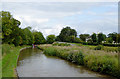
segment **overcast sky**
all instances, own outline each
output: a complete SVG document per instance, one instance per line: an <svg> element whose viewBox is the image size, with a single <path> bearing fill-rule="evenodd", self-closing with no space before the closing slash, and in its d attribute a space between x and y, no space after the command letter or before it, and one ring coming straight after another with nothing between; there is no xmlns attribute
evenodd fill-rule
<svg viewBox="0 0 120 79"><path fill-rule="evenodd" d="M69 26L77 31L78 35L82 33L87 33L92 34L93 32L97 33L98 32L102 32L106 34L110 33L111 32L117 32L118 30L118 3L116 2L2 2L2 10L7 11L8 11L12 14L14 18L15 18L22 22L21 23L20 27L23 28L30 26L34 29L42 32L45 37L50 34L53 34L58 35L63 27Z"/></svg>

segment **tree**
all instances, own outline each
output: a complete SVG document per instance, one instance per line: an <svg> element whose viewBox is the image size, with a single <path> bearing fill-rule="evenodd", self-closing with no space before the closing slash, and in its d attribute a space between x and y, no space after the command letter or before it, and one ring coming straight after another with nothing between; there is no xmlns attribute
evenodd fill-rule
<svg viewBox="0 0 120 79"><path fill-rule="evenodd" d="M110 37L106 38L106 40L107 43L112 43L113 41L114 40Z"/></svg>
<svg viewBox="0 0 120 79"><path fill-rule="evenodd" d="M44 44L46 41L42 33L40 32L35 31L34 33L33 31L34 39L35 44Z"/></svg>
<svg viewBox="0 0 120 79"><path fill-rule="evenodd" d="M120 33L118 33L117 36L117 42L120 43Z"/></svg>
<svg viewBox="0 0 120 79"><path fill-rule="evenodd" d="M104 42L106 38L106 35L102 33L99 33L98 36L98 43L101 44L103 40Z"/></svg>
<svg viewBox="0 0 120 79"><path fill-rule="evenodd" d="M117 33L115 32L111 33L109 33L108 36L108 38L112 38L113 41L117 42Z"/></svg>
<svg viewBox="0 0 120 79"><path fill-rule="evenodd" d="M86 38L87 39L91 36L88 34L80 34L79 36L82 41L86 42Z"/></svg>
<svg viewBox="0 0 120 79"><path fill-rule="evenodd" d="M97 37L96 33L93 33L91 36L92 40L94 43L97 42Z"/></svg>
<svg viewBox="0 0 120 79"><path fill-rule="evenodd" d="M51 44L56 41L54 40L56 39L55 35L48 35L47 38L47 43Z"/></svg>
<svg viewBox="0 0 120 79"><path fill-rule="evenodd" d="M70 27L67 27L62 29L60 34L59 35L59 39L63 42L70 42L72 40L69 40L70 36L75 36L76 38L77 34L77 33L75 29L71 29Z"/></svg>
<svg viewBox="0 0 120 79"><path fill-rule="evenodd" d="M20 35L20 28L19 28L19 25L22 24L20 23L21 22L13 18L12 15L10 14L10 12L3 11L0 13L1 15L0 15L2 17L2 41L3 43L8 43L11 44L12 43L16 45L19 45L21 42L20 42L21 40L18 40L18 39L21 39L21 37L19 35ZM17 41L16 40L17 40ZM17 42L17 43L16 43Z"/></svg>

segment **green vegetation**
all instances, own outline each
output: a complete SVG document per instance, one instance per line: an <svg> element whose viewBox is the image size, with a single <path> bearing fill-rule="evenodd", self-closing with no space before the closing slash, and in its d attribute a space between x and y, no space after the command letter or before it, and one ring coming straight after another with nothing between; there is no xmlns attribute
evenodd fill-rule
<svg viewBox="0 0 120 79"><path fill-rule="evenodd" d="M20 49L26 47L31 47L29 46L19 46L15 47L14 45L3 44L2 47L2 55L3 53L2 60L2 77L16 77L16 74L15 69L17 66L17 60L19 55Z"/></svg>
<svg viewBox="0 0 120 79"><path fill-rule="evenodd" d="M111 75L116 77L120 77L118 65L118 55L117 53L113 53L97 50L91 50L90 48L83 46L80 47L76 46L69 46L67 47L63 46L65 47L59 46L50 46L40 45L39 47L44 50L44 54L52 56L56 56L67 60L70 61L79 65L83 65L93 71L99 72L102 73Z"/></svg>
<svg viewBox="0 0 120 79"><path fill-rule="evenodd" d="M2 50L2 45L0 45L0 78L2 78L2 52L1 54Z"/></svg>
<svg viewBox="0 0 120 79"><path fill-rule="evenodd" d="M56 46L70 46L70 44L66 43L59 43L55 42L51 45Z"/></svg>
<svg viewBox="0 0 120 79"><path fill-rule="evenodd" d="M82 41L86 41L90 36L89 34L80 34L79 36Z"/></svg>
<svg viewBox="0 0 120 79"><path fill-rule="evenodd" d="M35 31L36 30L31 30L31 27L30 26L23 29L22 29L19 27L21 23L21 22L17 20L14 18L13 17L10 13L11 12L1 11L0 13L0 17L2 21L2 43L5 44L3 43L8 44L14 44L15 46L24 45L32 45L33 43L38 44L42 44L46 42L45 38L44 37L41 32Z"/></svg>
<svg viewBox="0 0 120 79"><path fill-rule="evenodd" d="M58 36L57 35L56 41L69 42L80 42L79 38L78 40L76 36L77 36L77 33L75 29L71 29L70 27L65 27L67 28L63 28Z"/></svg>
<svg viewBox="0 0 120 79"><path fill-rule="evenodd" d="M101 46L101 50L105 51L106 52L114 52L118 53L118 47L112 47L100 45L95 46L93 45L84 45L80 43L72 43L70 44L75 44L77 46L82 46L87 47L93 50L98 47Z"/></svg>
<svg viewBox="0 0 120 79"><path fill-rule="evenodd" d="M47 43L49 44L51 44L56 41L54 40L56 39L55 35L48 35L47 38Z"/></svg>
<svg viewBox="0 0 120 79"><path fill-rule="evenodd" d="M104 47L102 45L97 45L99 46L95 47L95 50L100 50Z"/></svg>
<svg viewBox="0 0 120 79"><path fill-rule="evenodd" d="M68 27L63 28L58 36L52 35L48 35L46 39L44 37L42 33L34 30L29 26L27 27L26 25L26 28L22 29L19 27L21 23L21 22L14 18L13 17L10 13L10 12L5 11L1 11L0 14L0 21L3 21L2 22L1 24L1 22L0 23L2 26L2 34L0 38L2 39L2 43L5 44L14 44L15 46L24 45L30 45L35 43L36 44L41 44L48 43L50 44L54 42L55 41L67 42L76 43L80 43L86 45L97 45L101 44L105 46L112 46L117 47L115 46L120 46L120 44L116 44L116 43L120 43L120 34L115 33L117 32L110 33L107 35L106 35L102 33L97 33L99 34L93 33L92 35L88 34L80 34L78 39L76 30L71 28L67 26ZM1 32L1 28L0 30Z"/></svg>

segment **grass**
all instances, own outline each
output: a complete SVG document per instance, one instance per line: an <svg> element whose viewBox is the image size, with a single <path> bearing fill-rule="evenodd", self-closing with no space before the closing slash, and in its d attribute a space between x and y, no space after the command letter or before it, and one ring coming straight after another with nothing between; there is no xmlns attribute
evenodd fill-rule
<svg viewBox="0 0 120 79"><path fill-rule="evenodd" d="M118 50L118 47L114 47L106 46L102 46L104 47L100 50L102 50L106 52L116 52L117 54ZM70 44L74 44L78 46L84 46L94 50L97 46L91 45L83 45L79 43L72 43Z"/></svg>
<svg viewBox="0 0 120 79"><path fill-rule="evenodd" d="M1 54L2 50L2 45L0 45L0 79L2 78L2 52Z"/></svg>
<svg viewBox="0 0 120 79"><path fill-rule="evenodd" d="M66 43L59 43L55 42L51 45L56 46L70 46L70 44Z"/></svg>
<svg viewBox="0 0 120 79"><path fill-rule="evenodd" d="M19 46L15 47L14 45L3 44L2 47L2 56L3 54L2 59L2 77L16 77L16 73L15 70L17 66L17 60L19 55L20 49L26 47L31 47L29 46Z"/></svg>
<svg viewBox="0 0 120 79"><path fill-rule="evenodd" d="M120 77L118 65L118 54L116 53L111 52L109 53L105 51L101 50L93 50L88 47L84 46L49 46L51 45L47 46L48 45L44 46L43 45L39 46L39 47L44 50L44 54L52 56L56 56L64 59L70 61L79 65L82 65L88 68L93 71L95 71L101 73L108 74L115 77Z"/></svg>

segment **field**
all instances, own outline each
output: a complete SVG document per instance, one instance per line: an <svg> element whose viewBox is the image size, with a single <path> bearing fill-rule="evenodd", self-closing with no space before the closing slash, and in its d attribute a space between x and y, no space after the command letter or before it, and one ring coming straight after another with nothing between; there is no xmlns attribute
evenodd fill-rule
<svg viewBox="0 0 120 79"><path fill-rule="evenodd" d="M104 49L100 50L94 50L93 47L85 46L61 46L45 45L40 45L39 48L43 50L44 50L44 54L52 56L56 56L64 59L70 61L79 65L82 65L93 71L95 71L101 73L108 74L115 77L120 77L118 65L118 53L110 51L111 52L106 51L105 49L103 50Z"/></svg>
<svg viewBox="0 0 120 79"><path fill-rule="evenodd" d="M2 77L16 77L17 76L16 73L15 68L16 70L17 64L17 60L20 52L20 48L21 49L25 47L31 47L29 46L19 46L15 47L14 45L3 44L2 47L2 56L3 54L2 59Z"/></svg>
<svg viewBox="0 0 120 79"><path fill-rule="evenodd" d="M117 54L118 50L118 47L114 47L106 46L102 46L104 47L100 50L103 50L107 52L116 52ZM72 43L70 44L75 44L77 46L83 46L87 47L91 49L94 49L98 46L92 45L83 45L79 43Z"/></svg>

